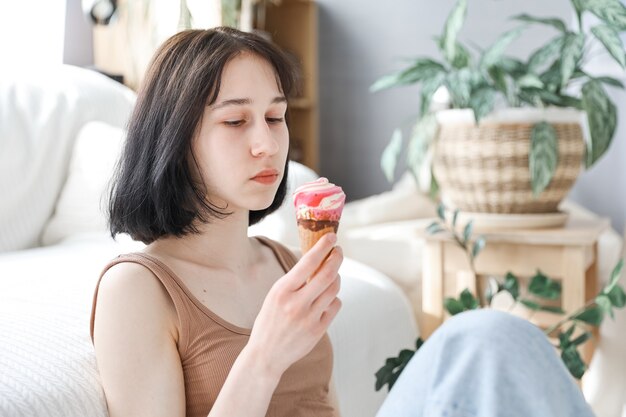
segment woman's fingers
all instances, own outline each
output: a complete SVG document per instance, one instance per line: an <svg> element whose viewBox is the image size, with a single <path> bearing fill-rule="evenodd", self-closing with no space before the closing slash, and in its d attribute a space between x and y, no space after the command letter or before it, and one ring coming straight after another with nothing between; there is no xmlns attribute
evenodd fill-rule
<svg viewBox="0 0 626 417"><path fill-rule="evenodd" d="M327 310L334 300L336 299L341 287L341 277L337 274L332 282L313 302L311 306L311 311L319 317L323 312Z"/></svg>
<svg viewBox="0 0 626 417"><path fill-rule="evenodd" d="M288 285L291 290L295 291L299 289L311 278L317 273L326 258L333 249L337 239L336 233L328 233L321 238L300 260L291 270L289 276Z"/></svg>
<svg viewBox="0 0 626 417"><path fill-rule="evenodd" d="M311 278L311 279L302 291L306 296L309 303L313 303L326 289L334 283L340 266L343 261L343 250L339 247L335 247L328 257Z"/></svg>
<svg viewBox="0 0 626 417"><path fill-rule="evenodd" d="M338 298L334 298L334 299L329 306L328 309L323 312L320 319L320 325L326 330L332 321L336 316L341 308L342 304L341 300Z"/></svg>

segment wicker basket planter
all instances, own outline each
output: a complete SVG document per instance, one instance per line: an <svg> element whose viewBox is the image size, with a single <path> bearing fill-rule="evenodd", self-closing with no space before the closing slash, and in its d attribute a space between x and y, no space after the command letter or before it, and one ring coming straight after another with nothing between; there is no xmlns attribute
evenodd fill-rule
<svg viewBox="0 0 626 417"><path fill-rule="evenodd" d="M549 109L516 108L499 111L481 120L479 125L475 125L472 110L443 110L436 115L439 127L433 158L433 170L439 184L443 202L446 206L468 212L485 213L554 213L561 202L569 192L581 170L585 147L583 134L586 130L585 113L574 109L553 108ZM550 122L557 132L559 153L556 173L548 186L538 197L534 196L531 188L529 165L530 133L534 124L541 121Z"/></svg>

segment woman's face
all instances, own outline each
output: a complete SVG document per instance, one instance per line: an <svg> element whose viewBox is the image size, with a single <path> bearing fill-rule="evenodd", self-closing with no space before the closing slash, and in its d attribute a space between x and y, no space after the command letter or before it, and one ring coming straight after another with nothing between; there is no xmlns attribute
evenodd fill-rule
<svg viewBox="0 0 626 417"><path fill-rule="evenodd" d="M207 190L209 201L221 207L227 204L229 209L261 210L267 208L272 202L283 177L289 142L289 135L285 120L287 102L278 85L274 69L266 60L249 53L243 53L231 59L223 69L219 94L215 103L205 108L198 133L193 141L192 148Z"/></svg>

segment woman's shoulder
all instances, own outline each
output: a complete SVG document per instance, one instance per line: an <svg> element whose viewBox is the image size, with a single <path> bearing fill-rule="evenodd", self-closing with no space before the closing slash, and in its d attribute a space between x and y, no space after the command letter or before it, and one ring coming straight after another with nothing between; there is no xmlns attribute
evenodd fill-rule
<svg viewBox="0 0 626 417"><path fill-rule="evenodd" d="M176 328L172 319L176 316L173 303L165 288L150 269L140 263L120 261L109 266L104 272L98 286L97 299L98 313L105 312L123 312L125 319L130 321L147 319L170 323L170 329Z"/></svg>

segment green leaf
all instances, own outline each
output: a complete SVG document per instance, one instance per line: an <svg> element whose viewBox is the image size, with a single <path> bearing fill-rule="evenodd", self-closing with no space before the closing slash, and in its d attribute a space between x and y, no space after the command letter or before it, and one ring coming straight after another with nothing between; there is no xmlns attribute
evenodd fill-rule
<svg viewBox="0 0 626 417"><path fill-rule="evenodd" d="M616 286L620 278L624 263L624 259L620 259L612 271L610 278L609 283L603 290L602 293L607 294Z"/></svg>
<svg viewBox="0 0 626 417"><path fill-rule="evenodd" d="M538 23L548 25L553 27L562 32L566 32L567 30L565 23L561 19L555 18L544 18L534 17L527 14L522 14L512 17L512 19L530 23Z"/></svg>
<svg viewBox="0 0 626 417"><path fill-rule="evenodd" d="M550 124L544 121L536 124L531 131L531 147L529 157L529 167L531 179L531 186L535 197L545 190L552 180L558 164L558 145L556 131Z"/></svg>
<svg viewBox="0 0 626 417"><path fill-rule="evenodd" d="M540 310L543 311L544 311L557 314L565 314L565 312L561 307L555 306L540 306Z"/></svg>
<svg viewBox="0 0 626 417"><path fill-rule="evenodd" d="M444 301L444 306L447 312L452 316L460 313L464 311L464 307L462 303L459 301L453 298L448 297Z"/></svg>
<svg viewBox="0 0 626 417"><path fill-rule="evenodd" d="M577 13L580 14L585 10L584 3L584 2L588 0L571 0L571 1L575 8Z"/></svg>
<svg viewBox="0 0 626 417"><path fill-rule="evenodd" d="M391 139L389 143L384 150L381 157L381 167L386 178L389 182L393 182L394 178L394 174L398 158L401 152L402 148L402 134L400 129L395 129L392 135Z"/></svg>
<svg viewBox="0 0 626 417"><path fill-rule="evenodd" d="M518 86L521 88L529 87L536 88L540 89L544 87L544 84L538 76L533 74L526 74L518 79L517 82Z"/></svg>
<svg viewBox="0 0 626 417"><path fill-rule="evenodd" d="M370 91L374 92L389 88L413 84L433 77L439 73L445 71L445 67L441 64L429 58L418 58L411 67L398 72L383 76L379 79L370 87Z"/></svg>
<svg viewBox="0 0 626 417"><path fill-rule="evenodd" d="M553 62L549 68L540 75L540 78L546 87L549 92L555 92L561 89L561 61L562 60L558 59Z"/></svg>
<svg viewBox="0 0 626 417"><path fill-rule="evenodd" d="M608 296L604 294L600 294L595 298L595 302L600 309L602 309L602 310L604 314L608 314L613 318L612 302Z"/></svg>
<svg viewBox="0 0 626 417"><path fill-rule="evenodd" d="M603 321L604 315L602 308L597 306L593 306L586 309L582 312L574 316L573 315L573 319L587 323L595 326L599 326Z"/></svg>
<svg viewBox="0 0 626 417"><path fill-rule="evenodd" d="M485 51L481 58L480 68L487 69L496 64L502 57L507 48L521 33L526 28L522 26L504 33L493 45Z"/></svg>
<svg viewBox="0 0 626 417"><path fill-rule="evenodd" d="M591 167L607 150L611 142L616 128L617 120L617 113L615 105L612 103L601 85L598 81L592 80L584 84L582 89L583 103L584 109L586 110L591 140L587 147L586 164L587 168Z"/></svg>
<svg viewBox="0 0 626 417"><path fill-rule="evenodd" d="M517 78L529 72L527 65L521 61L519 59L507 56L503 56L495 66L499 67L512 77Z"/></svg>
<svg viewBox="0 0 626 417"><path fill-rule="evenodd" d="M455 108L464 108L468 107L469 102L474 81L474 75L469 68L464 68L459 70L448 73L445 80L445 85L450 93L451 103Z"/></svg>
<svg viewBox="0 0 626 417"><path fill-rule="evenodd" d="M438 125L434 114L429 113L417 121L412 130L407 149L407 157L406 159L408 167L416 178L416 181L419 181L419 176L429 148L436 136Z"/></svg>
<svg viewBox="0 0 626 417"><path fill-rule="evenodd" d="M511 272L507 272L503 286L503 289L510 293L512 297L516 300L518 299L520 294L519 289L519 281L517 277L513 274Z"/></svg>
<svg viewBox="0 0 626 417"><path fill-rule="evenodd" d="M579 354L574 345L562 350L561 357L565 365L568 369L570 373L574 378L579 379L585 374L586 366L582 360Z"/></svg>
<svg viewBox="0 0 626 417"><path fill-rule="evenodd" d="M384 366L382 367L375 373L376 379L375 387L376 391L380 390L387 383L389 391L391 389L406 366L413 356L415 351L404 349L399 354L397 358L388 358ZM422 344L419 344L420 339L418 339L419 348Z"/></svg>
<svg viewBox="0 0 626 417"><path fill-rule="evenodd" d="M583 110L583 105L580 99L562 94L553 93L544 89L539 89L531 87L520 89L520 97L525 101L532 105L537 105L535 101L538 100L546 104L564 107L571 107Z"/></svg>
<svg viewBox="0 0 626 417"><path fill-rule="evenodd" d="M570 328L565 332L559 332L558 336L560 349L563 350L567 348L572 344L570 339L574 332L576 328L576 323L575 323L570 326Z"/></svg>
<svg viewBox="0 0 626 417"><path fill-rule="evenodd" d="M538 72L540 68L546 64L551 58L559 56L563 46L564 40L564 36L559 36L554 38L544 45L532 53L528 60L528 71L533 73Z"/></svg>
<svg viewBox="0 0 626 417"><path fill-rule="evenodd" d="M405 363L409 361L414 354L416 352L411 350L405 349L403 349L399 354L399 356L398 357L401 363Z"/></svg>
<svg viewBox="0 0 626 417"><path fill-rule="evenodd" d="M495 92L490 86L485 86L475 91L471 95L469 102L469 106L474 112L475 120L477 124L479 121L493 110L495 99Z"/></svg>
<svg viewBox="0 0 626 417"><path fill-rule="evenodd" d="M563 334L568 340L573 334L576 328L576 325L574 324L572 324L569 329L565 332Z"/></svg>
<svg viewBox="0 0 626 417"><path fill-rule="evenodd" d="M582 344L584 343L591 338L592 334L591 332L585 332L575 339L571 341L571 345L577 346Z"/></svg>
<svg viewBox="0 0 626 417"><path fill-rule="evenodd" d="M475 309L479 307L479 303L478 301L471 292L467 289L464 289L460 295L460 301L463 306L465 310L471 310Z"/></svg>
<svg viewBox="0 0 626 417"><path fill-rule="evenodd" d="M618 32L610 26L604 25L599 25L592 28L591 31L599 41L603 44L606 49L622 68L626 68L626 53L622 42Z"/></svg>
<svg viewBox="0 0 626 417"><path fill-rule="evenodd" d="M477 238L473 245L472 252L472 257L475 259L485 246L486 242L484 236L479 236L481 237Z"/></svg>
<svg viewBox="0 0 626 417"><path fill-rule="evenodd" d="M442 232L444 230L440 223L436 221L432 223L426 228L426 232L432 235Z"/></svg>
<svg viewBox="0 0 626 417"><path fill-rule="evenodd" d="M420 115L425 116L429 111L433 96L437 90L443 83L446 77L444 72L439 72L432 77L424 80L421 87L420 94L421 99L420 104Z"/></svg>
<svg viewBox="0 0 626 417"><path fill-rule="evenodd" d="M604 76L600 76L602 77L595 77L594 79L602 83L610 85L616 87L624 89L625 87L623 83L619 80L612 77Z"/></svg>
<svg viewBox="0 0 626 417"><path fill-rule="evenodd" d="M605 22L615 27L620 30L626 30L626 7L618 0L587 0L585 1L579 0L583 7L597 16Z"/></svg>
<svg viewBox="0 0 626 417"><path fill-rule="evenodd" d="M418 337L416 341L416 351L420 349L424 343L424 340L420 337Z"/></svg>
<svg viewBox="0 0 626 417"><path fill-rule="evenodd" d="M456 208L453 213L452 225L454 229L454 227L456 227L457 220L459 212L458 208L457 210Z"/></svg>
<svg viewBox="0 0 626 417"><path fill-rule="evenodd" d="M466 225L464 228L463 235L463 241L466 245L467 243L471 237L472 232L473 228L473 222L471 219Z"/></svg>
<svg viewBox="0 0 626 417"><path fill-rule="evenodd" d="M455 6L448 17L446 21L442 38L440 43L446 62L453 63L457 53L457 37L466 17L467 7L467 0L458 0Z"/></svg>
<svg viewBox="0 0 626 417"><path fill-rule="evenodd" d="M535 311L540 310L541 306L537 303L533 301L525 299L523 299L519 301L521 303L530 309Z"/></svg>
<svg viewBox="0 0 626 417"><path fill-rule="evenodd" d="M433 201L437 198L439 191L439 185L433 170L431 167L431 175L430 179L431 179L430 183L429 192L429 196Z"/></svg>
<svg viewBox="0 0 626 417"><path fill-rule="evenodd" d="M437 214L439 218L440 219L445 222L445 205L442 203L440 203L437 207Z"/></svg>
<svg viewBox="0 0 626 417"><path fill-rule="evenodd" d="M487 70L497 90L501 92L506 96L508 96L508 91L506 79L506 72L502 67L498 65L494 65Z"/></svg>
<svg viewBox="0 0 626 417"><path fill-rule="evenodd" d="M560 83L561 87L565 87L567 83L570 79L583 53L584 39L584 35L572 33L568 33L565 38L561 54L560 79Z"/></svg>
<svg viewBox="0 0 626 417"><path fill-rule="evenodd" d="M626 294L623 289L619 285L612 288L611 290L607 295L610 301L612 306L618 308L623 308L626 304Z"/></svg>
<svg viewBox="0 0 626 417"><path fill-rule="evenodd" d="M470 65L471 61L471 56L468 50L461 44L457 42L456 45L456 50L454 58L451 64L452 67L458 69L466 67Z"/></svg>
<svg viewBox="0 0 626 417"><path fill-rule="evenodd" d="M559 298L561 293L561 284L557 281L551 279L544 274L540 271L536 271L538 272L532 277L528 287L529 292L534 295L538 297L551 300L555 300Z"/></svg>

